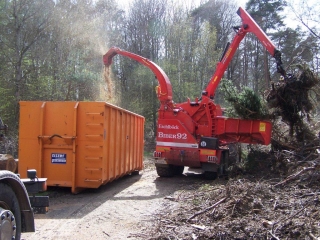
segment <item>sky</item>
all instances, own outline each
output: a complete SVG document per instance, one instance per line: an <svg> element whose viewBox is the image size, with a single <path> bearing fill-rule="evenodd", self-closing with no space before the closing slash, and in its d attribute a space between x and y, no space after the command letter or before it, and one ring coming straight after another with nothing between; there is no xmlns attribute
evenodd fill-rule
<svg viewBox="0 0 320 240"><path fill-rule="evenodd" d="M127 6L134 0L121 0L120 2L119 0L119 5L126 6ZM238 3L239 7L241 6L241 7L245 8L245 3L249 0L238 0L234 2ZM189 2L191 4L200 5L200 2L204 0L184 0L185 2Z"/></svg>
<svg viewBox="0 0 320 240"><path fill-rule="evenodd" d="M299 25L303 31L307 31L307 28L301 24L296 19L295 15L289 7L287 7L284 13L286 17L284 21L285 25L293 29L294 29ZM316 2L320 0L287 0L288 3L292 4L295 9L300 10L299 6L302 2L306 2L305 5L307 4L311 6L312 5L314 6L319 10L315 11L316 13L320 12L320 5ZM200 5L201 1L202 2L207 0L170 0L176 2L181 1L197 6ZM248 0L234 0L234 1L238 6L243 8L245 9L246 2L248 2ZM122 0L118 2L120 3L119 4L125 7L128 7L133 0ZM312 26L311 24L315 24L314 23L310 23L310 26ZM237 9L235 9L236 13ZM314 25L313 26L317 26L318 25Z"/></svg>

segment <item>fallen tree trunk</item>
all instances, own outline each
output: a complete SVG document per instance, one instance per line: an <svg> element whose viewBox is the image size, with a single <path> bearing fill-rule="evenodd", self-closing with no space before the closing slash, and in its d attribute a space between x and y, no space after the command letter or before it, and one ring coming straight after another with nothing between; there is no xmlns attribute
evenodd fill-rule
<svg viewBox="0 0 320 240"><path fill-rule="evenodd" d="M8 154L0 154L0 170L7 170L15 173L17 169L17 163L13 157L12 155Z"/></svg>

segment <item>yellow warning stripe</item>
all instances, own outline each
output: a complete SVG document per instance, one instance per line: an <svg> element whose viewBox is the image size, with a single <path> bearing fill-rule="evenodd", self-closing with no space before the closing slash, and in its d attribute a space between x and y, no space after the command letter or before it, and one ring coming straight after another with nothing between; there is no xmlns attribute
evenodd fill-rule
<svg viewBox="0 0 320 240"><path fill-rule="evenodd" d="M200 152L201 155L211 155L215 156L216 154L216 150L205 149L201 149Z"/></svg>

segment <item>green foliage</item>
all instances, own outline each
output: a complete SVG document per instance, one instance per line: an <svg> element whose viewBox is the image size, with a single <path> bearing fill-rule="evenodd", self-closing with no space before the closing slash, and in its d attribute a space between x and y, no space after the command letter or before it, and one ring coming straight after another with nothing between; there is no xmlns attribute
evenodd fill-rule
<svg viewBox="0 0 320 240"><path fill-rule="evenodd" d="M266 31L270 29L275 29L280 26L283 26L283 17L279 14L284 10L284 6L286 6L286 1L282 0L267 0L263 1L257 0L249 0L246 4L246 8L247 10L253 18L264 31Z"/></svg>
<svg viewBox="0 0 320 240"><path fill-rule="evenodd" d="M259 147L256 147L249 145L247 154L245 158L243 158L244 160L244 167L245 171L251 173L262 172L266 170L270 169L270 155L268 151L260 149Z"/></svg>
<svg viewBox="0 0 320 240"><path fill-rule="evenodd" d="M13 89L3 88L1 86L0 91L0 97L1 95L0 102L0 112L1 116L0 116L5 124L8 124L12 127L17 127L13 124L9 124L16 120L14 117L15 109L18 107L15 105L14 96L14 92L11 90Z"/></svg>
<svg viewBox="0 0 320 240"><path fill-rule="evenodd" d="M146 126L156 121L156 117L158 106L158 101L156 97L155 88L158 84L155 78L153 73L149 69L142 65L136 64L137 65L128 77L123 82L120 78L115 82L118 90L121 94L121 100L119 104L121 107L139 114L144 116L146 120Z"/></svg>
<svg viewBox="0 0 320 240"><path fill-rule="evenodd" d="M234 117L239 117L245 119L269 119L268 112L265 104L262 103L262 99L254 93L252 89L245 87L240 93L230 80L223 80L221 83L225 99L231 106L227 110L227 115Z"/></svg>

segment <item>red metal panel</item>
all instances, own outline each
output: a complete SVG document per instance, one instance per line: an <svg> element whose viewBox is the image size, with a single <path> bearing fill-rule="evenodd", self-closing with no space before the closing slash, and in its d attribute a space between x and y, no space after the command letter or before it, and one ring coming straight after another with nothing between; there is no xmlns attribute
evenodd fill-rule
<svg viewBox="0 0 320 240"><path fill-rule="evenodd" d="M254 143L258 143L266 145L270 144L272 127L271 123L267 121L257 120L247 120L228 118L221 117L217 117L215 120L216 129L215 130L215 137L219 137L220 140L228 142L233 142Z"/></svg>
<svg viewBox="0 0 320 240"><path fill-rule="evenodd" d="M158 122L157 142L157 146L183 147L192 148L197 148L198 146L196 140L179 120L175 119L159 119Z"/></svg>

